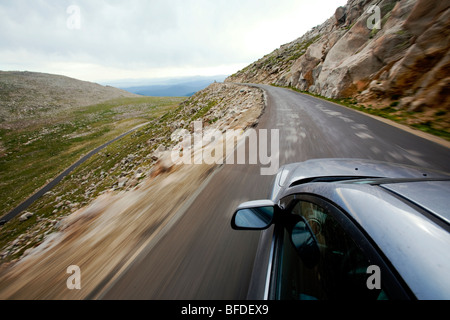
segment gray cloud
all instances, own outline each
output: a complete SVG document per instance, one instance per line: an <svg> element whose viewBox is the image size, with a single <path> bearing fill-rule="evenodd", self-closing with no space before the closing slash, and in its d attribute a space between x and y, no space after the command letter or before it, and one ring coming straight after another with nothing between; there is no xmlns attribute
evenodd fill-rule
<svg viewBox="0 0 450 320"><path fill-rule="evenodd" d="M324 17L314 23L308 20L311 13L305 14L300 10L309 6L310 1L292 0L119 0L72 1L66 0L3 0L0 4L0 69L19 67L37 68L56 64L74 70L76 66L89 65L120 70L133 70L175 68L203 68L221 65L233 65L249 63L286 42L293 40L313 26L322 22L332 14L337 6L336 1L327 0L329 8L327 12L318 12ZM80 30L73 30L67 27L67 20L72 16L66 12L69 5L76 5L80 10ZM291 29L298 24L298 31ZM90 77L86 69L86 77Z"/></svg>

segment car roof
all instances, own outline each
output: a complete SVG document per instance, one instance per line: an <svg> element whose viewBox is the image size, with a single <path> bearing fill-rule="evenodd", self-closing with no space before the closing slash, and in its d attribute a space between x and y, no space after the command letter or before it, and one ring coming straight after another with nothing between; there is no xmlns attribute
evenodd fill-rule
<svg viewBox="0 0 450 320"><path fill-rule="evenodd" d="M381 184L381 186L394 193L426 210L434 216L450 225L450 180L442 180L438 181L428 180L424 181L418 180L413 181Z"/></svg>
<svg viewBox="0 0 450 320"><path fill-rule="evenodd" d="M450 270L450 237L447 213L442 209L450 207L449 181L428 181L418 182L414 180L381 184L358 180L358 181L318 182L306 183L285 189L284 195L298 193L315 194L328 199L346 212L364 231L389 260L405 281L418 299L450 299L450 278L447 274ZM417 194L421 188L423 194L410 202L407 198ZM434 198L427 199L428 193L432 193L437 190L442 190L438 194L434 194ZM428 191L422 188L429 185L433 187ZM433 204L432 201L441 201L441 204ZM411 186L412 191L408 191L408 186Z"/></svg>

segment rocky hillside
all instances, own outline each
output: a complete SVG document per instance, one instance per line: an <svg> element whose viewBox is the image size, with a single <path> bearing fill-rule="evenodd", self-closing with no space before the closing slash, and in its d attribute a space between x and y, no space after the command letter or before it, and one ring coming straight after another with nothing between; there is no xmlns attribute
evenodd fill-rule
<svg viewBox="0 0 450 320"><path fill-rule="evenodd" d="M130 135L109 146L93 157L30 207L24 214L0 227L0 299L86 299L111 280L110 275L116 274L143 245L147 246L159 236L180 210L213 171L218 168L215 164L185 165L173 161L171 154L181 148L176 133L178 129L184 129L194 135L194 121L201 121L205 130L213 129L222 132L229 129L239 131L255 126L265 106L265 97L263 91L254 87L216 83L199 92L160 117L154 119ZM67 266L77 262L83 270L83 290L68 290L63 279ZM206 152L211 155L215 148L214 143L202 143L198 151L194 145L191 155L195 152Z"/></svg>
<svg viewBox="0 0 450 320"><path fill-rule="evenodd" d="M6 122L29 118L37 115L50 114L54 111L60 111L65 108L70 108L90 105L121 97L138 97L138 96L123 90L90 82L82 81L63 76L49 74L29 72L10 72L0 71L0 124Z"/></svg>
<svg viewBox="0 0 450 320"><path fill-rule="evenodd" d="M358 103L379 108L390 107L408 112L421 113L427 122L439 119L439 129L450 131L450 88L450 2L434 0L349 0L346 6L337 8L335 14L322 24L314 28L301 37L281 47L228 78L229 82L253 82L288 86L330 98L351 98ZM371 6L379 8L379 20L375 20L377 11L369 10Z"/></svg>

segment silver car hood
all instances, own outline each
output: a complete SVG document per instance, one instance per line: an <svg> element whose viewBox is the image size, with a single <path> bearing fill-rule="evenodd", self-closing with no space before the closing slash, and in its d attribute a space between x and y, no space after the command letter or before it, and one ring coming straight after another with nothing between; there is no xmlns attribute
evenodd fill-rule
<svg viewBox="0 0 450 320"><path fill-rule="evenodd" d="M277 182L279 186L284 187L288 186L296 181L318 177L339 176L350 176L390 178L433 178L444 177L449 178L450 174L445 173L433 170L404 165L372 160L356 159L343 159L315 159L286 165L279 169L279 178Z"/></svg>
<svg viewBox="0 0 450 320"><path fill-rule="evenodd" d="M280 168L274 182L271 199L274 200L278 197L282 189L288 188L295 182L308 182L311 178L332 177L354 177L393 178L403 179L414 178L450 178L450 174L430 169L426 169L412 166L373 160L346 158L329 158L327 159L314 159L286 165Z"/></svg>

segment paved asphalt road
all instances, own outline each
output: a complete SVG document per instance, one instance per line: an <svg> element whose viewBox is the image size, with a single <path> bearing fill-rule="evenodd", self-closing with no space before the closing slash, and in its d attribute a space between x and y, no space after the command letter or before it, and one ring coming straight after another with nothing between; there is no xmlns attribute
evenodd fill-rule
<svg viewBox="0 0 450 320"><path fill-rule="evenodd" d="M15 217L31 206L34 202L40 198L46 193L52 189L74 170L82 164L91 157L96 154L109 145L118 140L135 131L139 128L147 124L148 123L144 123L139 125L115 138L111 140L96 148L81 158L39 190L28 198L15 208L8 213L2 217L0 217L0 225L2 225Z"/></svg>
<svg viewBox="0 0 450 320"><path fill-rule="evenodd" d="M117 279L101 290L97 298L110 299L245 299L260 233L252 231L235 231L230 228L230 219L236 206L243 201L267 198L273 177L260 175L260 167L256 165L225 165L218 169L193 202L158 242L149 244ZM268 106L257 128L280 129L280 165L315 158L343 157L382 160L450 171L450 149L424 139L352 110L286 89L261 85L257 85L267 91Z"/></svg>

